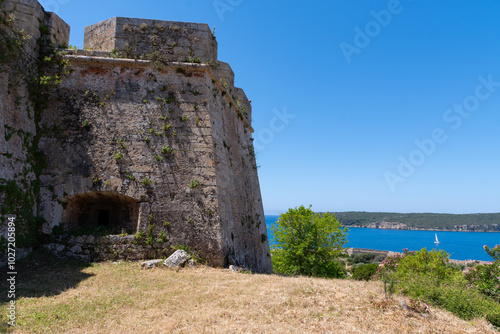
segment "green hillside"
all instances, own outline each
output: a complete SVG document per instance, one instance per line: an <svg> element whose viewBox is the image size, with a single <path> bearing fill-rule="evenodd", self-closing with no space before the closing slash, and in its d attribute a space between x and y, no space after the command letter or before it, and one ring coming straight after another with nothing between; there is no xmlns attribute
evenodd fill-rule
<svg viewBox="0 0 500 334"><path fill-rule="evenodd" d="M464 230L487 231L500 231L500 213L476 214L447 214L425 213L404 213L374 212L344 212L334 213L343 226L366 226L373 223L382 222L382 221L406 224L409 228L426 229Z"/></svg>

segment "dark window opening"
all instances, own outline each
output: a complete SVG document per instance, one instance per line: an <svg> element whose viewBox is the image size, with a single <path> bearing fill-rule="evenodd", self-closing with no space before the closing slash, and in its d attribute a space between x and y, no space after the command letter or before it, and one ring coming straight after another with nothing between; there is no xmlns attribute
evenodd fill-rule
<svg viewBox="0 0 500 334"><path fill-rule="evenodd" d="M97 234L104 235L108 234L133 233L137 232L138 216L138 201L130 197L116 193L110 192L90 192L71 196L67 198L68 204L65 210L63 211L62 222L63 229L67 231L74 231L80 234Z"/></svg>
<svg viewBox="0 0 500 334"><path fill-rule="evenodd" d="M110 210L99 210L98 212L98 216L97 225L100 226L109 227L110 223Z"/></svg>

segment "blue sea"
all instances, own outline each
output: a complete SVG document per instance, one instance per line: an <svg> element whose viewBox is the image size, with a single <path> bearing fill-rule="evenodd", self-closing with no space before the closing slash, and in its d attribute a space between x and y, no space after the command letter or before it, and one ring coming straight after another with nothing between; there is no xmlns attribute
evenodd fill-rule
<svg viewBox="0 0 500 334"><path fill-rule="evenodd" d="M450 254L450 259L463 260L476 260L489 261L493 260L484 252L483 245L493 246L500 243L500 233L470 232L413 231L405 230L391 230L360 228L350 228L347 237L348 242L344 247L363 248L402 252L402 249L407 248L410 250L419 250L425 247L429 250L434 249L438 249L443 250ZM276 221L279 216L273 215L265 215L270 245L272 246L273 242L273 236L270 230L271 225ZM434 244L435 234L436 233L440 242L437 246Z"/></svg>

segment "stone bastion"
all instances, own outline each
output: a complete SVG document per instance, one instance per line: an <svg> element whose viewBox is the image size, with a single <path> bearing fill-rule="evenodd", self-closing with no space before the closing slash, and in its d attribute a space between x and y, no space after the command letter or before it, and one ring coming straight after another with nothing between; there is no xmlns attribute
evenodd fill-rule
<svg viewBox="0 0 500 334"><path fill-rule="evenodd" d="M0 201L4 226L8 217L16 217L18 234L25 247L42 242L54 253L86 260L119 259L144 259L169 255L176 248L189 248L212 266L242 265L259 272L271 272L272 268L252 138L251 105L243 90L234 86L234 74L228 64L217 60L217 41L206 24L115 17L86 27L83 51L61 48L69 43L69 26L55 14L45 12L37 1L23 0L13 1L3 0L0 47L22 35L18 48L0 54L0 96Z"/></svg>

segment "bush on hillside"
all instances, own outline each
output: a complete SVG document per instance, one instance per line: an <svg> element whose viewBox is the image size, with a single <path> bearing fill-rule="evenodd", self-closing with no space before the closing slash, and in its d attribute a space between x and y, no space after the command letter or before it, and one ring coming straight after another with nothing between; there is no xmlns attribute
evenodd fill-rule
<svg viewBox="0 0 500 334"><path fill-rule="evenodd" d="M495 261L489 264L479 265L469 269L465 276L465 277L468 282L467 288L475 288L485 295L491 297L500 303L500 246L498 245L491 249L485 245L484 249Z"/></svg>
<svg viewBox="0 0 500 334"><path fill-rule="evenodd" d="M375 276L383 280L385 288L389 283L390 292L398 291L404 294L441 307L450 311L462 318L468 320L485 316L488 321L496 326L500 326L500 303L498 303L498 295L493 295L492 291L498 294L498 289L500 273L497 261L490 265L478 266L471 268L469 273L465 275L448 264L449 254L443 251L428 250L424 248L416 252L409 252L405 249L403 255L387 258L380 266ZM496 248L493 255L497 255Z"/></svg>
<svg viewBox="0 0 500 334"><path fill-rule="evenodd" d="M449 254L442 250L433 250L429 251L425 248L422 249L413 253L409 254L402 259L399 264L396 271L396 278L402 280L412 276L419 275L427 276L435 279L439 281L445 280L454 274L454 270L446 266L449 260Z"/></svg>
<svg viewBox="0 0 500 334"><path fill-rule="evenodd" d="M493 325L498 328L500 328L500 311L496 310L495 311L491 311L490 313L486 315L486 319Z"/></svg>
<svg viewBox="0 0 500 334"><path fill-rule="evenodd" d="M378 269L378 265L373 263L369 264L362 264L354 269L353 272L353 278L357 280L363 280L367 281L371 279L374 275Z"/></svg>
<svg viewBox="0 0 500 334"><path fill-rule="evenodd" d="M384 261L381 262L374 276L374 279L379 279L383 280L387 277L392 277L396 270L399 265L400 261L409 254L408 250L404 249L402 254L396 254L391 256L387 256Z"/></svg>
<svg viewBox="0 0 500 334"><path fill-rule="evenodd" d="M447 267L452 269L456 271L461 271L465 269L465 265L464 264L450 263L446 263L446 265Z"/></svg>
<svg viewBox="0 0 500 334"><path fill-rule="evenodd" d="M467 289L461 284L450 284L446 283L437 285L436 280L428 276L420 275L416 276L404 282L398 282L398 288L404 294L441 307L455 314L463 319L468 320L485 316L492 324L499 323L500 319L500 304L489 298L483 295L477 289Z"/></svg>
<svg viewBox="0 0 500 334"><path fill-rule="evenodd" d="M362 264L376 263L380 263L384 260L385 260L386 256L381 254L367 253L364 253L360 254L352 254L347 260L349 265L353 265L361 263Z"/></svg>
<svg viewBox="0 0 500 334"><path fill-rule="evenodd" d="M291 275L300 275L335 278L345 277L345 269L337 261L343 251L342 246L347 242L346 235L348 230L342 227L333 214L316 214L311 209L300 206L299 208L291 209L281 215L271 228L275 242L275 246L272 252L273 267L275 272Z"/></svg>
<svg viewBox="0 0 500 334"><path fill-rule="evenodd" d="M363 264L367 264L371 262L375 256L375 254L367 253L363 253L361 254L352 254L350 258L348 260L348 264L351 265L360 263Z"/></svg>

